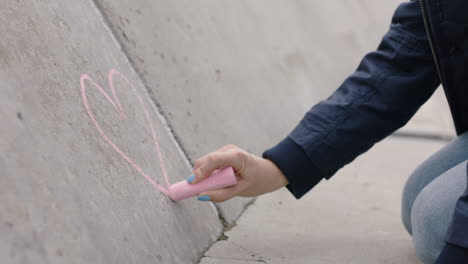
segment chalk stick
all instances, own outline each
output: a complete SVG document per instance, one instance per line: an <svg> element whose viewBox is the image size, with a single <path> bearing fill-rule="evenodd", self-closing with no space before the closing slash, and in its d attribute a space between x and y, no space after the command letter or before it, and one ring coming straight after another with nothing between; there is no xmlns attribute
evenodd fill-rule
<svg viewBox="0 0 468 264"><path fill-rule="evenodd" d="M210 190L214 190L223 188L234 185L237 181L233 168L231 166L216 170L209 176L201 182L193 184L188 183L186 180L173 184L169 188L169 195L172 200L177 201L189 198L196 196L200 193Z"/></svg>

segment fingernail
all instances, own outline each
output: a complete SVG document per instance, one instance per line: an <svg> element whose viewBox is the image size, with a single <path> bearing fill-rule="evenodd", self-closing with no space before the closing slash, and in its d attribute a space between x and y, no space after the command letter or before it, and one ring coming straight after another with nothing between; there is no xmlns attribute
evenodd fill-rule
<svg viewBox="0 0 468 264"><path fill-rule="evenodd" d="M195 177L196 176L192 175L188 177L187 180L188 183L192 183L194 181Z"/></svg>
<svg viewBox="0 0 468 264"><path fill-rule="evenodd" d="M203 196L199 196L198 199L200 201L210 201L210 196L206 195L201 195Z"/></svg>

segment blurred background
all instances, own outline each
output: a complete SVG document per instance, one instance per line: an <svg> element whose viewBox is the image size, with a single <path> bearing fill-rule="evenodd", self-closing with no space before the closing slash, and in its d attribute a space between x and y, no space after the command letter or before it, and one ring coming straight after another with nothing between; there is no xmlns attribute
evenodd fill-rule
<svg viewBox="0 0 468 264"><path fill-rule="evenodd" d="M171 183L182 180L191 174L191 166L196 159L227 144L234 144L257 155L276 144L292 130L309 108L332 93L357 66L364 55L376 48L389 26L393 12L401 1L271 1L161 1L149 0L42 1L20 0L3 2L0 11L0 121L0 263L365 263L417 263L409 235L404 230L400 220L400 196L405 179L417 165L454 136L453 126L443 93L440 88L408 124L298 201L284 189L255 199L236 198L218 205L190 200L175 203L156 189L104 139L93 122L93 116L111 142L155 181L164 185L162 166L152 145L149 123L155 126ZM108 77L109 69L115 69L129 79L115 78L115 96L110 90ZM108 99L89 81L79 84L85 73L108 94ZM123 107L127 119L121 119L117 110L119 104ZM144 108L148 111L151 120L145 119ZM86 111L85 100L89 101L90 112Z"/></svg>

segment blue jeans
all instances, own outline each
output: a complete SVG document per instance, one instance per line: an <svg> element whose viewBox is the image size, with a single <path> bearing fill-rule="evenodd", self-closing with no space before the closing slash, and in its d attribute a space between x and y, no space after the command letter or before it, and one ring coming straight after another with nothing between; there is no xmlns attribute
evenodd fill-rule
<svg viewBox="0 0 468 264"><path fill-rule="evenodd" d="M452 141L421 164L410 176L407 181L403 191L402 204L402 217L403 223L406 229L413 237L413 243L417 254L421 261L426 264L433 263L436 259L445 243L445 235L452 220L452 217L456 202L466 189L467 181L466 169L468 160L468 132L461 135Z"/></svg>

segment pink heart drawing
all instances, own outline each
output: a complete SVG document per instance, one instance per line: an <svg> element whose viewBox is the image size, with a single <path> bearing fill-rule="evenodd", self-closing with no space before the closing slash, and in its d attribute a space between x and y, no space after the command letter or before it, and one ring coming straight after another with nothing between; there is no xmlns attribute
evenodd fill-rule
<svg viewBox="0 0 468 264"><path fill-rule="evenodd" d="M86 74L82 74L80 80L81 92L85 108L90 118L105 141L110 144L117 153L121 156L148 181L155 187L164 194L169 195L169 188L170 184L168 178L165 161L161 151L158 138L146 107L140 95L134 87L124 75L114 69L110 69L108 76L108 81L110 90L112 94L112 97L107 94L102 87L95 82ZM126 116L120 102L115 92L114 85L114 76L119 75L131 88L134 94L138 100L145 114L146 120L149 125L157 154L166 185L166 188L156 182L142 170L140 166L135 162L112 141L110 139L101 127L95 118L88 103L86 92L86 81L93 85L112 105L123 120Z"/></svg>

